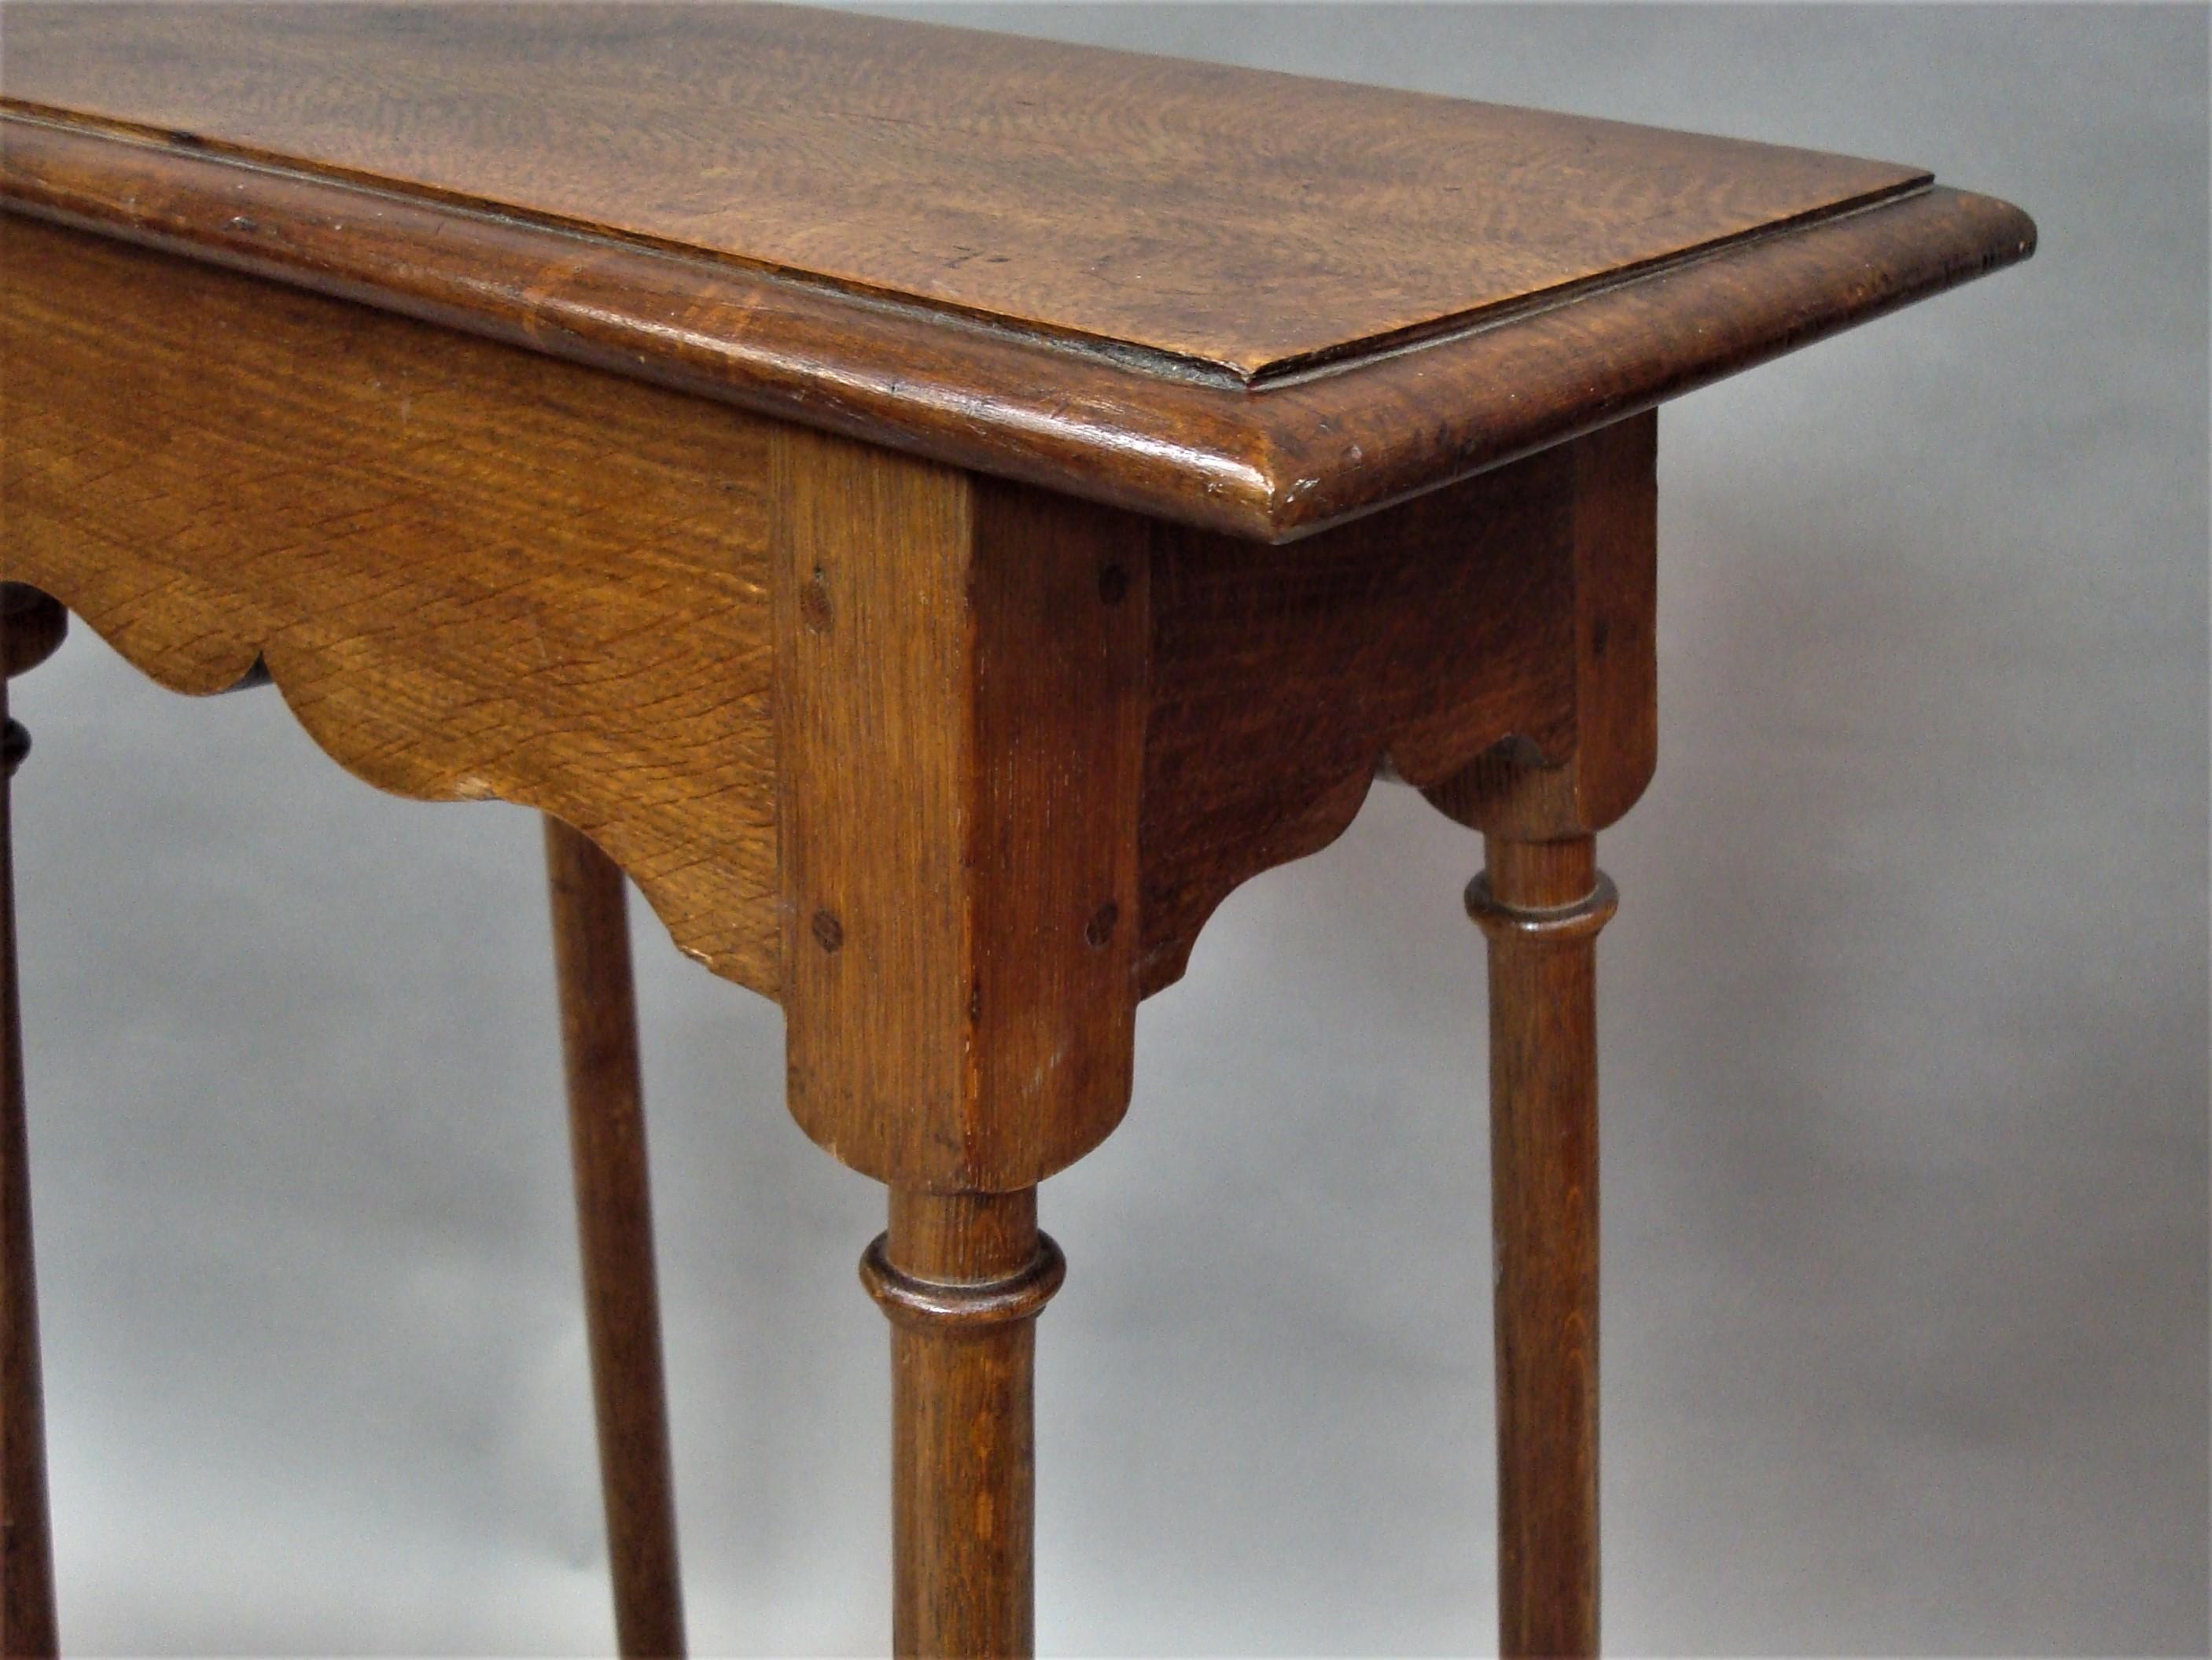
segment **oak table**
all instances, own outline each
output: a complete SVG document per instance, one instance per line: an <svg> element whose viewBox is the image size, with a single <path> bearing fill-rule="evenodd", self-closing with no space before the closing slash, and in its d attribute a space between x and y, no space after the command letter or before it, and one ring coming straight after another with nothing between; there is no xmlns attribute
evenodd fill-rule
<svg viewBox="0 0 2212 1660"><path fill-rule="evenodd" d="M1110 1134L1128 1102L1137 1004L1176 978L1207 915L1237 885L1337 836L1379 775L1407 782L1485 842L1466 905L1488 939L1503 1646L1512 1655L1590 1654L1598 1645L1595 938L1616 903L1592 850L1654 769L1655 413L1663 399L2029 254L2028 218L1912 167L1571 117L841 15L769 9L48 7L9 3L0 84L0 354L5 384L1 680L38 663L74 613L161 684L199 694L270 679L321 747L370 783L423 799L505 798L547 814L611 1553L624 1652L681 1649L621 878L633 879L684 952L784 1009L790 1110L827 1152L889 1187L889 1224L860 1271L892 1324L896 1651L1018 1655L1031 1646L1033 1323L1063 1275L1036 1189ZM6 1650L53 1647L11 915L5 916Z"/></svg>

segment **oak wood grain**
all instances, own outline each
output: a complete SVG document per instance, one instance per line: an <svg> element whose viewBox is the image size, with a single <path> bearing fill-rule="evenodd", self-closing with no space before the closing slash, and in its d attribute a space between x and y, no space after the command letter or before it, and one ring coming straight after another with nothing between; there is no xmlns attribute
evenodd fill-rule
<svg viewBox="0 0 2212 1660"><path fill-rule="evenodd" d="M1637 130L1307 81L1108 57L1103 85L1138 73L1164 90L1095 133L1086 55L1024 70L1030 43L924 27L914 38L876 20L727 21L721 8L610 22L594 8L283 9L269 30L270 62L290 63L322 29L356 30L349 75L390 57L378 94L343 112L307 71L263 85L251 50L206 79L210 99L270 128L242 151L191 128L168 36L191 28L191 10L13 7L9 62L13 101L0 117L0 204L121 234L1051 489L1261 539L1284 540L1510 460L2027 255L2035 228L2017 209L1862 164ZM622 82L625 51L649 67L685 29L796 31L807 45L760 58L837 95L715 125L744 143L797 147L836 174L720 166L714 133L612 116L571 82ZM862 75L884 52L912 62L921 89L1006 70L1001 118L939 130L892 76ZM612 219L563 218L492 188L525 166L532 179L598 179ZM792 216L791 261L729 253L713 225L749 223L764 191ZM435 44L476 30L519 30L537 44L491 67L452 68ZM1420 324L1393 319L1394 272L1431 266L1454 296ZM1241 210L1182 161L1219 143L1256 174ZM1137 238L1114 210L1140 184L1166 201L1176 233ZM1015 254L961 232L959 200L987 186ZM878 150L933 131L918 166L981 168L974 179L906 177ZM418 143L434 152L453 189L374 171ZM1336 203L1356 234L1310 242L1295 202ZM461 80L479 74L503 86L474 149ZM834 274L843 246L915 268L854 283ZM696 73L718 97L761 72L702 52ZM1054 323L1066 305L1133 306L1132 316ZM1784 205L1808 179L1840 192L1819 210ZM1044 276L1101 234L1121 252ZM1292 161L1254 161L1255 131L1256 122ZM1211 345L1181 331L1251 313ZM1222 252L1215 235L1251 238L1275 257ZM348 163L320 157L350 133L370 149ZM621 228L627 213L673 216L652 234ZM904 188L885 204L868 182L878 163ZM786 175L807 182L804 214L779 196ZM1594 172L1567 165L1579 145L1606 161ZM1057 89L1022 102L1025 75ZM1366 204L1403 218L1366 226ZM1039 180L1088 192L1063 201Z"/></svg>
<svg viewBox="0 0 2212 1660"><path fill-rule="evenodd" d="M562 821L550 834L604 1439L663 1479L610 1498L629 1651L678 1645L665 1434L633 1416L653 1292L611 1275L649 1258L617 867L631 872L685 951L786 1006L792 1111L833 1155L892 1185L890 1225L861 1272L893 1323L899 1652L1019 1655L1031 1645L1033 1320L1063 1269L1036 1223L1035 1183L1099 1144L1127 1107L1135 1001L1178 973L1206 917L1236 883L1337 835L1378 772L1410 781L1489 844L1468 906L1490 937L1503 1634L1508 1654L1594 1654L1597 1639L1595 935L1613 905L1590 838L1637 799L1656 763L1655 403L2029 253L2027 216L1905 167L848 16L664 7L10 8L0 85L0 672L21 672L59 640L56 595L166 684L205 693L265 674L343 763L405 794L521 800ZM12 946L6 956L9 1643L51 1647L33 1592L22 1329L30 1281Z"/></svg>
<svg viewBox="0 0 2212 1660"><path fill-rule="evenodd" d="M778 904L767 478L771 423L427 325L76 233L19 220L0 237L0 362L9 373L0 578L42 581L165 684L202 693L234 684L266 660L318 741L371 781L414 795L498 795L577 818L638 881L680 944L726 976L777 995L786 946ZM1610 675L1650 672L1651 420L1647 416L1282 548L1158 525L848 446L856 473L927 476L991 508L1008 569L1060 538L1089 542L1103 565L1064 579L1083 616L1118 616L1146 660L1138 890L1091 895L1082 927L1111 902L1146 994L1176 978L1206 915L1242 880L1325 845L1351 821L1378 763L1446 796L1521 753L1491 747L1517 736L1554 767L1577 752L1577 709L1595 707L1590 605L1607 607ZM861 564L884 629L929 617L920 541L886 524ZM1043 715L1018 696L1020 645L1008 636L989 714L1006 757ZM1643 679L1609 703L1643 737L1607 810L1623 809L1650 772L1650 708ZM1033 645L1060 678L1135 670ZM1121 573L1113 605L1095 587L1109 563ZM810 569L787 598L803 620Z"/></svg>
<svg viewBox="0 0 2212 1660"><path fill-rule="evenodd" d="M1 87L17 107L77 115L322 173L985 316L1020 328L1131 347L1245 380L1389 344L1763 231L1924 185L1924 169L1619 123L912 22L772 6L11 6Z"/></svg>
<svg viewBox="0 0 2212 1660"><path fill-rule="evenodd" d="M1269 548L1198 531L1164 530L1153 555L1152 669L1142 830L1144 948L1139 974L1148 994L1179 977L1204 921L1237 885L1264 870L1321 849L1349 826L1379 769L1427 784L1454 775L1500 742L1516 737L1562 760L1571 751L1575 718L1573 525L1580 450L1595 439L1548 452L1286 547Z"/></svg>
<svg viewBox="0 0 2212 1660"><path fill-rule="evenodd" d="M604 846L637 881L681 948L725 976L773 994L777 977L764 423L726 407L102 238L16 219L0 234L0 489L8 506L0 576L51 592L164 685L197 694L228 688L264 661L311 736L349 769L389 791L438 800L498 796L553 812Z"/></svg>
<svg viewBox="0 0 2212 1660"><path fill-rule="evenodd" d="M789 427L773 441L781 842L789 1104L803 1128L847 1164L896 1185L943 1191L1026 1188L1092 1148L1117 1123L1128 1099L1139 918L1137 828L1144 740L1149 532L1140 520Z"/></svg>

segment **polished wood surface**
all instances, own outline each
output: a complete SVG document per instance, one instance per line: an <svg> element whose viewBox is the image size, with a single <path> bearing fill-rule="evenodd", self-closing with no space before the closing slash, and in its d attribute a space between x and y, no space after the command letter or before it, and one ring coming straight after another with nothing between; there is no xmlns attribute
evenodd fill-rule
<svg viewBox="0 0 2212 1660"><path fill-rule="evenodd" d="M1490 937L1503 1634L1509 1654L1592 1654L1598 1640L1595 934L1613 905L1591 840L1638 800L1656 763L1656 402L2027 254L2035 231L2019 210L1882 164L859 18L659 8L58 9L15 5L0 77L0 580L48 591L165 684L210 692L265 672L327 751L373 783L419 797L514 800L548 813L588 1290L625 1651L680 1645L619 871L634 878L685 952L783 1005L792 1113L826 1151L890 1187L890 1223L861 1272L892 1323L896 1646L902 1654L1022 1655L1033 1642L1033 1323L1064 1268L1036 1224L1036 1184L1099 1145L1129 1105L1136 1002L1178 974L1209 914L1237 885L1340 833L1375 778L1404 780L1487 844L1468 907ZM2 638L11 672L51 648L52 606ZM9 1307L28 1306L28 1259L9 1235ZM10 1361L10 1520L24 1394Z"/></svg>
<svg viewBox="0 0 2212 1660"><path fill-rule="evenodd" d="M966 835L1018 836L1085 889L1056 919L1008 915L962 937L951 885L925 882L947 952L1044 931L1063 973L1099 994L1132 949L1140 994L1172 982L1212 909L1244 879L1323 846L1347 826L1378 765L1442 792L1510 736L1557 768L1574 759L1576 712L1596 686L1574 621L1578 593L1632 617L1649 603L1654 420L1646 416L1281 549L1161 526L865 448L441 329L69 230L16 221L0 245L0 361L20 394L0 405L0 479L13 519L0 575L43 583L157 680L196 693L272 672L309 731L341 763L383 787L437 799L496 795L575 819L635 878L682 948L726 977L779 997L786 974L848 976L813 932L848 920L836 903L779 909L777 885L835 855L878 885L894 876L853 833L866 792L915 859L912 765L939 745L939 873L960 865L952 826L972 781L954 763L994 752L996 820L960 818ZM945 635L910 672L926 676L963 652L980 691L910 686L944 717L883 724L887 684L839 678L838 661L891 672L880 650L933 593L962 593L963 559L1038 586L976 592L1004 607L997 633ZM1016 732L1050 685L1073 721L1090 698L1116 710L1081 771L1092 810L1053 800L1050 757ZM871 1146L896 1120L840 1129L826 1102L849 1086L828 1070L794 1088L802 1116L860 1169L892 1168ZM1116 1107L1047 1152L975 1152L981 1186L1032 1183L1109 1130ZM891 500L894 479L933 480L953 528L934 574ZM1649 708L1650 639L1616 618L1603 662L1643 676L1613 701ZM779 433L793 454L846 458L820 491L831 520L799 512L804 466L770 477ZM1634 570L1586 568L1601 511L1644 526ZM837 1067L889 1066L896 1043L848 1054L829 1013L794 1020L794 1056L819 1030ZM803 812L821 848L780 836L778 797L814 787L840 801ZM1023 617L1050 629L1103 628L1086 651L1024 644ZM866 899L918 951L928 907ZM789 660L823 664L771 712L778 645ZM1017 1079L1066 1049L1036 1027L1036 1052L1005 1058ZM860 556L815 559L794 538L846 536ZM968 915L1015 903L971 874ZM1630 799L1649 775L1650 749L1612 787ZM1112 823L1134 811L1141 828L1109 854Z"/></svg>
<svg viewBox="0 0 2212 1660"><path fill-rule="evenodd" d="M664 1377L635 998L627 921L626 884L620 869L580 832L547 817L544 835L584 1292L618 1652L627 1660L680 1656L685 1650L672 1458Z"/></svg>
<svg viewBox="0 0 2212 1660"><path fill-rule="evenodd" d="M892 1323L894 1653L905 1660L975 1659L1030 1654L1034 1643L1034 1321L1064 1276L1059 1248L1037 1230L1035 1189L996 1195L935 1195L895 1186L890 1194L890 1227L862 1258L861 1280Z"/></svg>
<svg viewBox="0 0 2212 1660"><path fill-rule="evenodd" d="M14 6L1 85L0 200L1048 487L1268 541L1291 538L1512 459L2027 254L2034 227L2006 204L1935 188L1916 170L1472 104L872 20L724 9L86 9ZM677 57L661 92L620 92ZM514 48L479 62L460 44L480 35ZM992 192L989 226L962 228ZM1097 97L1135 80L1126 106Z"/></svg>
<svg viewBox="0 0 2212 1660"><path fill-rule="evenodd" d="M1923 169L1588 119L879 18L769 6L79 7L11 4L1 88L14 107L125 125L142 135L638 242L703 253L855 291L942 306L1024 330L1115 344L1243 382L1376 349L1753 234L1897 196L1929 182Z"/></svg>
<svg viewBox="0 0 2212 1660"><path fill-rule="evenodd" d="M1468 890L1467 908L1489 939L1491 1123L1501 1651L1519 1660L1595 1656L1599 1644L1598 1402L1598 1135L1595 1013L1595 939L1617 905L1612 885L1595 867L1591 838L1524 843L1492 836L1486 870Z"/></svg>
<svg viewBox="0 0 2212 1660"><path fill-rule="evenodd" d="M60 643L66 616L50 599L23 587L0 583L0 1653L13 1660L41 1660L58 1652L54 1571L45 1450L43 1389L32 1219L25 1079L17 964L11 804L13 776L30 749L26 729L9 715L9 679L42 661Z"/></svg>

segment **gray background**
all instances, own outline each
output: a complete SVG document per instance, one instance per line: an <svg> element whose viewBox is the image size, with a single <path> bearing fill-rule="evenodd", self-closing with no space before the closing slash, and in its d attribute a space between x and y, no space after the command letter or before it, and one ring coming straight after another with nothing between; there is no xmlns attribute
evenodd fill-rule
<svg viewBox="0 0 2212 1660"><path fill-rule="evenodd" d="M1609 1645L1627 1653L2204 1651L2207 1641L2207 33L2203 9L1649 9L989 10L963 16L1009 27L1908 159L2028 206L2045 237L2033 264L1688 399L1662 421L1662 757L1655 786L1604 853L1626 901L1604 943L1606 1581ZM36 1195L65 1641L100 1651L592 1651L608 1632L535 820L507 806L428 809L374 795L320 758L269 694L191 704L155 691L86 634L17 693L39 748L18 784ZM1457 900L1478 848L1407 793L1382 788L1340 845L1240 891L1140 1022L1138 1089L1127 1126L1044 1196L1073 1269L1041 1330L1041 1640L1052 1651L1106 1654L1430 1653L1487 1650L1493 1621L1480 945ZM852 1277L882 1196L806 1144L781 1109L778 1013L683 962L636 906L690 1620L700 1652L865 1653L887 1629L885 1333Z"/></svg>

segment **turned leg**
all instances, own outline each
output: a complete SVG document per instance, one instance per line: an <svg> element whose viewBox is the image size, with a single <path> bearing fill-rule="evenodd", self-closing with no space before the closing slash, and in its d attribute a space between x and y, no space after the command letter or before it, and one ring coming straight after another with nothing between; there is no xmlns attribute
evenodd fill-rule
<svg viewBox="0 0 2212 1660"><path fill-rule="evenodd" d="M550 817L545 831L586 1304L619 1652L629 1658L682 1655L684 1645L634 993L623 873L591 841Z"/></svg>
<svg viewBox="0 0 2212 1660"><path fill-rule="evenodd" d="M1056 1245L1037 1230L1035 1189L1001 1195L936 1195L893 1189L889 1227L862 1257L861 1280L892 1322L893 1384L894 1652L900 1657L1023 1657L1033 1651L1034 1450L1032 1396L1035 1317L1060 1283L1065 1266Z"/></svg>
<svg viewBox="0 0 2212 1660"><path fill-rule="evenodd" d="M823 435L788 428L770 443L776 629L777 842L788 1104L817 1145L890 1189L889 1229L865 1254L860 1275L891 1321L894 1389L894 1648L901 1657L1019 1657L1032 1651L1033 1320L1064 1272L1058 1251L1036 1229L1036 1187L1103 1141L1129 1102L1141 932L1136 850L1145 728L1150 532L1140 520Z"/></svg>
<svg viewBox="0 0 2212 1660"><path fill-rule="evenodd" d="M1495 1345L1498 1405L1501 1646L1507 1657L1595 1656L1598 1646L1598 1166L1594 964L1595 936L1616 908L1613 885L1595 866L1592 837L1530 843L1491 837L1486 841L1487 870L1468 887L1468 908L1489 939Z"/></svg>
<svg viewBox="0 0 2212 1660"><path fill-rule="evenodd" d="M8 676L36 664L59 642L64 618L58 605L25 588L0 584L0 1434L4 1437L4 1487L0 1487L0 1653L10 1657L52 1656L58 1646L28 1171L25 1086L16 961L9 781L30 748L28 735L8 714Z"/></svg>

